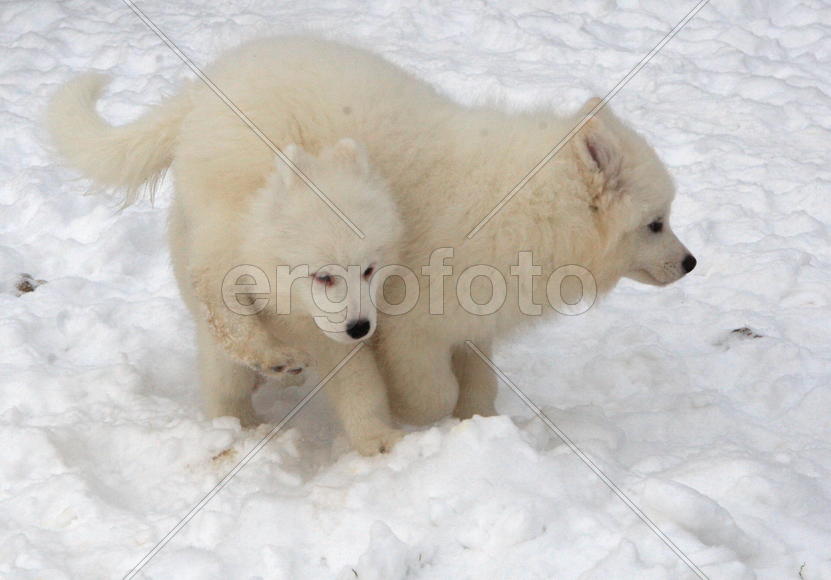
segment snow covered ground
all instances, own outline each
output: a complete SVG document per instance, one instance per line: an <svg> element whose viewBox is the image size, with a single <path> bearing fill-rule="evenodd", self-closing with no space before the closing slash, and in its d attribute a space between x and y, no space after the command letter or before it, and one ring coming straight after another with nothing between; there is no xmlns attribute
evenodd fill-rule
<svg viewBox="0 0 831 580"><path fill-rule="evenodd" d="M828 159L831 131L831 7L822 1L714 0L613 100L613 107L653 141L678 181L673 227L700 260L696 272L673 287L657 290L626 282L587 314L539 328L502 344L495 361L711 579L831 579L831 204ZM39 119L50 92L77 72L92 69L113 72L115 80L101 108L116 123L135 117L191 73L121 1L4 1L0 6L0 435L0 577L20 579L111 578L123 576L268 430L242 431L235 419L207 420L199 408L191 324L177 296L163 236L169 185L153 207L146 201L117 214L113 200L83 195L89 187L51 157ZM316 399L145 567L139 577L158 579L528 579L691 578L693 573L506 388L498 401L506 416L462 422L451 420L410 435L389 455L365 459L348 450L321 398ZM251 35L310 30L372 48L466 103L499 100L513 109L546 103L565 111L611 88L692 6L694 2L537 0L514 2L321 1L147 2L138 4L199 65ZM268 417L280 418L305 392L262 389L256 403ZM15 289L23 272L33 276L25 291Z"/></svg>

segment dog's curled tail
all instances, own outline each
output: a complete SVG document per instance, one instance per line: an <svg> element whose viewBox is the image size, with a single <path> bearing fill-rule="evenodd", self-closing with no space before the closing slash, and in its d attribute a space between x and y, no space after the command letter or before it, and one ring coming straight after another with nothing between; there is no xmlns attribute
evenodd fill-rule
<svg viewBox="0 0 831 580"><path fill-rule="evenodd" d="M152 109L138 120L122 126L109 125L96 111L96 102L108 79L104 74L90 73L78 77L61 87L52 99L47 110L46 123L54 145L60 155L73 167L102 187L123 189L126 193L125 206L136 200L144 183L152 199L162 173L172 161L172 151L182 120L190 108L188 91L184 91Z"/></svg>

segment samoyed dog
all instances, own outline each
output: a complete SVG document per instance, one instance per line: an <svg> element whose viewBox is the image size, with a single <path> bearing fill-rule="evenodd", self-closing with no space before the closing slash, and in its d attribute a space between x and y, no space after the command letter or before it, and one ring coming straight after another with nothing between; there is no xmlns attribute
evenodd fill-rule
<svg viewBox="0 0 831 580"><path fill-rule="evenodd" d="M336 375L335 396L361 400L341 415L349 431L370 434L358 438L365 453L385 448L400 434L388 425L383 392L387 387L393 412L405 422L421 425L451 414L461 418L495 414L496 378L470 345L487 355L496 339L509 337L527 323L557 312L553 307L534 309L548 293L553 275L569 264L589 273L596 294L608 293L623 276L656 286L672 283L693 269L696 260L672 232L669 213L675 189L671 178L650 145L605 106L549 162L539 166L531 178L524 177L600 101L592 99L573 115L563 116L544 110L511 115L491 107L463 107L384 59L360 48L308 37L284 37L255 40L223 54L205 73L248 118L277 144L295 143L316 156L326 146L348 135L366 146L369 163L386 180L405 227L398 247L402 263L413 276L387 277L383 295L399 308L385 308L371 348L365 348ZM185 295L193 294L189 264L211 262L225 245L215 232L227 227L229 207L247 207L273 168L271 150L206 86L192 83L133 123L120 127L107 126L93 110L101 82L88 76L66 87L54 100L49 123L59 149L75 165L101 185L123 187L131 197L170 164L177 188L172 227L173 248L209 248L203 259L177 257L177 274ZM212 338L202 364L231 385L252 380L248 367L218 363ZM310 219L301 221L311 245L332 235ZM344 248L361 247L364 242L347 230ZM372 220L343 212L362 227ZM314 206L318 201L308 194L303 201ZM341 350L323 364L333 366ZM498 308L483 308L498 297ZM184 242L200 235L203 242Z"/></svg>
<svg viewBox="0 0 831 580"><path fill-rule="evenodd" d="M201 383L210 416L237 416L245 427L257 424L250 396L264 375L280 379L285 384L302 382L312 364L322 377L348 356L357 343L373 336L378 322L369 280L376 269L397 262L402 228L399 213L385 182L370 166L365 148L351 139L342 138L310 155L298 144L281 142L285 160L270 154L261 176L246 189L228 189L207 197L194 189L183 190L181 184L202 180L200 165L173 163L178 185L169 220L170 251L181 293L196 322ZM52 101L48 119L59 153L99 184L126 187L130 201L142 176L152 179L164 164L145 157L159 154L158 146L172 147L173 137L161 144L161 135L141 127L146 119L125 127L110 127L94 113L94 103L105 79L97 75L85 75L66 85ZM389 449L401 435L392 425L386 391L370 349L362 349L326 384L326 390L353 446L366 455ZM308 180L343 216L348 214L362 235L358 236L309 189ZM226 159L227 178L235 178L236 167ZM223 139L220 135L205 134L205 140Z"/></svg>
<svg viewBox="0 0 831 580"><path fill-rule="evenodd" d="M378 324L370 280L375 270L397 262L402 228L397 209L381 179L371 171L364 149L350 139L344 139L312 156L293 143L283 149L294 169L277 157L263 187L253 192L243 207L195 207L184 213L178 205L171 215L171 244L184 295L196 317L203 386L211 415L234 415L246 426L255 423L250 397L256 378L251 371L270 376L301 375L313 361L320 372L330 371L359 341L371 338ZM398 440L398 432L391 429L385 389L380 381L371 381L366 388L360 381L337 376L327 388L353 445L362 452L374 453ZM359 222L363 239L356 236L331 210L313 197L300 175L312 181L336 207ZM204 235L192 231L204 227ZM337 373L348 377L349 369Z"/></svg>

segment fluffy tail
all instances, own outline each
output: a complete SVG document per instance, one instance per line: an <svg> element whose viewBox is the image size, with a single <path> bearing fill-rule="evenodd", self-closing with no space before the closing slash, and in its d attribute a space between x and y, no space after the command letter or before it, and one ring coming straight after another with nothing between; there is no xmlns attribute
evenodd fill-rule
<svg viewBox="0 0 831 580"><path fill-rule="evenodd" d="M134 122L120 126L111 126L96 112L95 104L108 79L103 75L93 73L80 76L61 87L52 100L47 111L47 127L57 150L71 165L100 186L123 189L126 193L125 206L135 201L143 184L147 184L151 199L161 176L172 160L172 150L182 120L190 108L187 90L159 105Z"/></svg>

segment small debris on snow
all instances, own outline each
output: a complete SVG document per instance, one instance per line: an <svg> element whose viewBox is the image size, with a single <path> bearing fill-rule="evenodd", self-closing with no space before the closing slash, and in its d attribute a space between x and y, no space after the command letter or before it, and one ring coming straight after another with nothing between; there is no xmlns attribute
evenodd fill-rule
<svg viewBox="0 0 831 580"><path fill-rule="evenodd" d="M23 294L32 292L39 286L46 283L46 280L38 279L34 279L29 273L21 273L15 283L16 294L18 297L23 295Z"/></svg>

